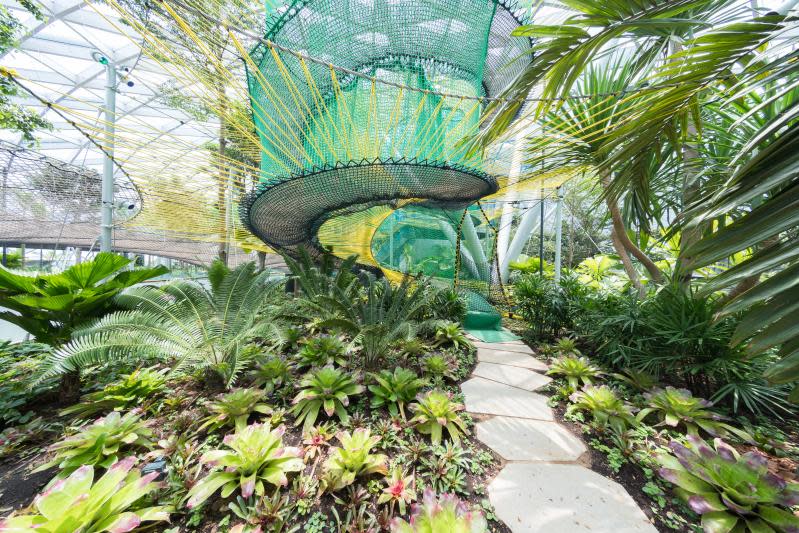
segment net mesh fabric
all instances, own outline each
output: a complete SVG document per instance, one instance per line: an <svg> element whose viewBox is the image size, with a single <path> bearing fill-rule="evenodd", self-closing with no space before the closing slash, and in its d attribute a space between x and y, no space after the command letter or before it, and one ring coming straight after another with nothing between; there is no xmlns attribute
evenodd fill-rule
<svg viewBox="0 0 799 533"><path fill-rule="evenodd" d="M524 68L523 61L509 62L530 48L530 40L510 36L524 18L513 4L492 0L309 0L291 2L272 11L264 38L300 54L294 55L262 42L251 51L248 67L248 81L255 127L263 146L261 185L241 202L240 213L249 230L275 248L293 255L302 247L317 255L325 248L358 253L362 264L380 268L387 273L412 273L420 271L441 278L482 284L483 293L496 284L493 233L487 219L477 223L485 264L478 266L466 248L459 254L463 218L469 204L498 191L498 179L480 155L468 154L460 141L478 129L483 103L476 98L497 95ZM409 245L422 255L397 262ZM369 241L353 247L354 233ZM303 56L330 62L331 66L304 60ZM401 232L387 240L387 231ZM436 243L422 254L425 243ZM461 261L470 266L461 273Z"/></svg>

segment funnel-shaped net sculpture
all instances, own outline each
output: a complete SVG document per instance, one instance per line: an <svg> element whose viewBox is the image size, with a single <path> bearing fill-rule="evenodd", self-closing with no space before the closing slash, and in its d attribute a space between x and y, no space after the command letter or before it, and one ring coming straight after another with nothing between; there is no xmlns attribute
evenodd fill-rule
<svg viewBox="0 0 799 533"><path fill-rule="evenodd" d="M530 40L510 35L522 22L522 11L501 0L297 0L276 10L267 23L266 39L252 51L247 62L248 80L255 125L264 149L261 160L262 182L241 204L241 218L251 231L269 245L293 256L304 248L313 256L331 248L340 256L355 250L361 263L393 273L423 273L447 279L457 279L463 262L465 277L489 284L496 279L493 229L482 210L466 209L474 202L497 191L497 178L479 155L467 154L461 141L479 129L484 97L497 96L524 67L523 61L509 62L529 50Z"/></svg>

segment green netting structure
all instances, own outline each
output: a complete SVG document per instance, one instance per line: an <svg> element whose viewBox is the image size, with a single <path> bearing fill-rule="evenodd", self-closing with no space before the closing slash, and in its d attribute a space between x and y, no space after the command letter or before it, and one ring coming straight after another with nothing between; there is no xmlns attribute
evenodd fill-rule
<svg viewBox="0 0 799 533"><path fill-rule="evenodd" d="M498 179L480 155L468 154L459 141L478 130L483 103L477 97L496 96L524 69L523 60L508 63L529 51L531 40L510 35L524 20L524 12L512 3L498 0L306 0L292 2L273 10L268 19L265 39L251 51L247 74L255 127L263 146L260 185L240 203L240 215L247 228L267 244L284 253L296 256L302 248L313 256L323 254L326 247L319 237L319 230L328 220L347 216L349 229L375 223L361 264L391 272L428 274L479 291L492 300L490 288L499 280L493 248L495 230L475 202L498 191ZM394 212L374 222L374 206L387 206Z"/></svg>

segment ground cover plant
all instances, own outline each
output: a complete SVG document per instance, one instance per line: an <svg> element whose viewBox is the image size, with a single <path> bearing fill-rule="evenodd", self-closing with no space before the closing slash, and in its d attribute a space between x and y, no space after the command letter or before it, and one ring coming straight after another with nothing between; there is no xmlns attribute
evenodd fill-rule
<svg viewBox="0 0 799 533"><path fill-rule="evenodd" d="M353 277L298 261L295 276L310 288L288 299L250 266L215 270L210 290L185 282L131 288L116 297L121 308L77 330L71 344L44 351L40 365L24 378L29 383L44 383L72 361L81 364L85 391L79 402L45 410L42 418L34 409L25 423L43 425L51 429L27 441L37 429L10 418L8 450L25 450L31 467L46 476L37 480L40 496L20 503L6 521L12 525L40 523L46 532L54 519L49 506L41 507L52 492L80 485L103 487L124 470L119 497L88 488L91 501L107 501L102 515L69 513L74 529L99 530L111 523L124 532L143 525L159 531L408 531L508 531L493 518L484 485L499 468L498 459L470 437L472 421L464 412L457 385L475 365L474 349L459 324L463 309L457 293L429 286L425 280L408 280L394 288L365 274ZM377 350L370 314L402 316L402 323ZM327 309L324 320L308 320L305 312L314 306ZM202 348L186 332L209 328ZM139 342L157 339L165 345L143 349ZM16 451L5 458L7 465L15 464ZM227 317L220 302L231 299ZM386 369L374 370L376 360ZM0 491L7 480L0 476Z"/></svg>

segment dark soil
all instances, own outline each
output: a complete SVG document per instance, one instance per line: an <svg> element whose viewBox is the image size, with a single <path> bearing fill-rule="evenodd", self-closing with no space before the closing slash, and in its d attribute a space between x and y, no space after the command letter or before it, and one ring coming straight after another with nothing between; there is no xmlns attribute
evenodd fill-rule
<svg viewBox="0 0 799 533"><path fill-rule="evenodd" d="M12 510L24 507L30 504L35 496L57 473L57 468L54 467L41 472L33 473L30 472L43 462L40 453L20 461L11 461L0 464L0 514L5 515Z"/></svg>

